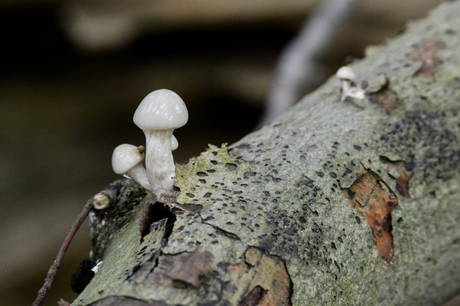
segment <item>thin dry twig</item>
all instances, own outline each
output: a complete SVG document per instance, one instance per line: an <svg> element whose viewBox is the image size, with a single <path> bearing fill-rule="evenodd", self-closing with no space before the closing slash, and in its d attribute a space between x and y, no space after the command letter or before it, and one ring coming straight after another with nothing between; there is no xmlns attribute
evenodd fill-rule
<svg viewBox="0 0 460 306"><path fill-rule="evenodd" d="M69 246L71 241L75 235L77 231L88 215L91 210L93 206L93 197L84 205L83 209L71 227L60 249L56 258L48 271L44 284L38 292L36 300L31 304L34 306L39 306L43 304L45 298L47 293L50 289L58 270L60 267L63 258Z"/></svg>
<svg viewBox="0 0 460 306"><path fill-rule="evenodd" d="M331 45L343 24L352 16L357 4L357 0L324 0L307 19L304 23L298 35L287 47L282 54L277 65L267 98L266 103L265 110L259 125L262 126L269 123L285 110L296 103L304 93L305 89L317 83L322 70L321 66L317 60Z"/></svg>

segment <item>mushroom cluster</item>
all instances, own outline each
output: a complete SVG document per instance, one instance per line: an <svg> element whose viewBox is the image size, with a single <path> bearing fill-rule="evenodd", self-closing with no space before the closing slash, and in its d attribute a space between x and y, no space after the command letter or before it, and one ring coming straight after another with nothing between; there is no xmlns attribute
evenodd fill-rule
<svg viewBox="0 0 460 306"><path fill-rule="evenodd" d="M173 188L175 180L175 166L172 154L172 151L178 148L178 142L173 133L174 129L179 128L186 124L188 120L188 112L184 102L175 92L165 89L161 89L152 92L144 98L135 112L133 118L134 123L144 132L146 139L145 153L143 148L125 144L119 146L114 150L112 158L112 165L115 173L122 174L131 178L148 191L154 194L158 197L163 193L167 192ZM143 162L145 157L145 169Z"/></svg>
<svg viewBox="0 0 460 306"><path fill-rule="evenodd" d="M341 101L345 101L346 97L350 97L362 100L366 98L364 89L357 87L354 81L355 77L353 70L349 67L343 66L336 72L336 76L340 79L341 83Z"/></svg>

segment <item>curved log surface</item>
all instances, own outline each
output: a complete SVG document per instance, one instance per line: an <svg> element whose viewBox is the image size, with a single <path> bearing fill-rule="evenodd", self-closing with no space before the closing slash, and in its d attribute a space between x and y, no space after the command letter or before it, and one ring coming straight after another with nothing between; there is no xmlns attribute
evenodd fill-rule
<svg viewBox="0 0 460 306"><path fill-rule="evenodd" d="M118 180L103 191L111 197L113 204L107 210L90 212L94 259L104 260L95 276L73 305L162 305L171 304L194 305L363 305L437 305L459 293L460 283L460 187L460 2L454 1L442 5L425 20L410 25L404 33L383 46L370 48L365 59L351 65L357 76L358 84L367 83L366 100L347 99L340 102L340 82L334 77L271 124L228 147L210 146L209 150L185 164L176 166L176 190L157 201L130 180Z"/></svg>

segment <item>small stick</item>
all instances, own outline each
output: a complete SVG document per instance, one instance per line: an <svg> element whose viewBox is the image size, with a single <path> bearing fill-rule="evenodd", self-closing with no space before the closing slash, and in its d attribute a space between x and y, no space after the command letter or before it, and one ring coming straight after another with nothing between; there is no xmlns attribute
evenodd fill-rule
<svg viewBox="0 0 460 306"><path fill-rule="evenodd" d="M299 100L303 94L305 90L317 83L323 69L319 61L320 56L330 48L335 38L340 32L341 27L348 21L355 11L358 4L358 0L323 0L311 14L302 26L297 36L286 48L282 53L277 64L267 98L264 112L258 126L260 127L271 122L280 114Z"/></svg>
<svg viewBox="0 0 460 306"><path fill-rule="evenodd" d="M77 231L88 215L91 210L93 206L93 198L91 198L84 206L82 211L76 219L66 237L60 249L56 258L48 271L44 284L38 292L36 300L31 304L34 306L39 306L43 304L47 293L50 289L58 270L60 267L63 258L69 246L71 241L75 235Z"/></svg>

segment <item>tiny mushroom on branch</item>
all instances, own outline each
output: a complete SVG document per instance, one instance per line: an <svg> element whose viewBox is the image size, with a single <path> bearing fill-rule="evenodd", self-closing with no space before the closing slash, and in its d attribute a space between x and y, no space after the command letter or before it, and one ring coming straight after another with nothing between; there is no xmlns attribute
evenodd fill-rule
<svg viewBox="0 0 460 306"><path fill-rule="evenodd" d="M346 97L350 97L362 100L366 98L365 94L365 90L356 86L356 84L351 85L355 78L355 75L353 71L350 67L345 66L341 68L336 72L336 76L340 79L341 85L341 101L345 101Z"/></svg>
<svg viewBox="0 0 460 306"><path fill-rule="evenodd" d="M127 176L131 178L148 191L150 191L151 187L148 179L146 170L141 162L144 160L144 154L140 152L139 147L129 144L123 144L118 146L117 146L113 152L112 159L112 165L114 172L118 174Z"/></svg>
<svg viewBox="0 0 460 306"><path fill-rule="evenodd" d="M143 130L146 138L146 169L151 188L154 194L159 195L170 190L174 186L175 180L175 166L172 154L172 150L177 148L177 138L175 143L173 133L174 129L179 128L186 124L188 120L188 112L184 102L175 92L165 89L161 89L152 92L144 98L135 112L133 120L138 127Z"/></svg>

